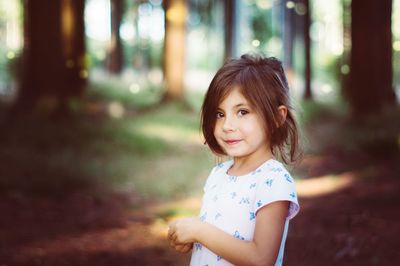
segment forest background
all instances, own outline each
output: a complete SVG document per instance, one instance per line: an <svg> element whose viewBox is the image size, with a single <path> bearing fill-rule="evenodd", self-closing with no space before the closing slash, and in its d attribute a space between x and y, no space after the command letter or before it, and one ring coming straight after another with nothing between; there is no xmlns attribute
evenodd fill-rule
<svg viewBox="0 0 400 266"><path fill-rule="evenodd" d="M197 215L201 200L202 186L216 159L203 143L199 127L199 112L203 96L215 72L228 59L249 52L259 52L282 59L289 80L292 97L302 132L303 159L291 168L296 180L302 211L292 222L286 246L285 265L395 265L399 264L400 204L399 152L400 144L400 0L336 0L324 1L302 0L56 0L0 0L0 214L0 265L187 265L189 256L179 254L170 249L165 238L168 222L180 216Z"/></svg>

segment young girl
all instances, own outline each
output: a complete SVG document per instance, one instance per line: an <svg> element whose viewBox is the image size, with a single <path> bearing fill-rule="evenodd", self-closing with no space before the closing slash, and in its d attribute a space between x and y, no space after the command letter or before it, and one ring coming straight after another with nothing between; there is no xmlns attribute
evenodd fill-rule
<svg viewBox="0 0 400 266"><path fill-rule="evenodd" d="M281 265L289 221L298 213L299 207L293 179L282 164L274 158L279 155L285 164L294 161L297 153L298 139L296 123L290 108L288 85L281 63L278 59L247 55L243 55L240 59L232 60L225 64L217 73L209 86L202 108L202 130L207 144L216 155L229 156L233 159L222 163L213 168L205 184L203 200L199 218L185 218L171 222L168 234L170 245L180 252L187 252L193 249L190 265L194 266L201 265Z"/></svg>

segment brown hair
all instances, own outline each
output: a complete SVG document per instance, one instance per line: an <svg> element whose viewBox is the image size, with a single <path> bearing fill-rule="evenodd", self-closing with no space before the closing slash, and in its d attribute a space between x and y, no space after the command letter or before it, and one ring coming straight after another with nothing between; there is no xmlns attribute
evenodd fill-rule
<svg viewBox="0 0 400 266"><path fill-rule="evenodd" d="M246 54L237 59L233 59L224 64L218 71L211 82L207 92L202 106L201 119L201 125L205 140L208 145L213 152L219 155L226 155L215 139L214 132L216 121L216 114L219 105L235 86L239 87L243 95L255 109L259 114L264 122L264 126L270 143L272 154L277 155L277 151L284 163L294 162L297 158L299 148L298 141L298 133L297 124L294 117L290 103L288 83L281 63L277 58ZM283 122L277 109L281 105L287 106L288 110L286 119Z"/></svg>

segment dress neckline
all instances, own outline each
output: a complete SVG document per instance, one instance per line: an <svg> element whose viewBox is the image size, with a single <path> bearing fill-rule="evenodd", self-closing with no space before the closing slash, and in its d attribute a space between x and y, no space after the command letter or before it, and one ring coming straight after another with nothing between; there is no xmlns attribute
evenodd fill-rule
<svg viewBox="0 0 400 266"><path fill-rule="evenodd" d="M228 176L234 176L238 178L244 177L250 175L257 173L260 169L264 167L265 165L273 163L281 163L273 158L270 158L262 163L255 169L247 173L240 175L233 175L228 173L229 169L230 170L234 163L234 160L232 159L226 162L226 167L224 170L224 174Z"/></svg>

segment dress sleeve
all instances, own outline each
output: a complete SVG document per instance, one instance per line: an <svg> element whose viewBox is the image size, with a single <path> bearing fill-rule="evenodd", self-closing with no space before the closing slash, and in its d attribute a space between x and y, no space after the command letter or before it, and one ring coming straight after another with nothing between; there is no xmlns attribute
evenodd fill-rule
<svg viewBox="0 0 400 266"><path fill-rule="evenodd" d="M289 173L285 170L280 170L282 171L274 172L270 171L266 173L260 178L257 186L257 190L254 203L255 205L254 207L255 213L264 206L276 201L290 201L287 219L291 219L296 216L300 209L295 188L295 184L294 180Z"/></svg>

